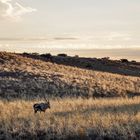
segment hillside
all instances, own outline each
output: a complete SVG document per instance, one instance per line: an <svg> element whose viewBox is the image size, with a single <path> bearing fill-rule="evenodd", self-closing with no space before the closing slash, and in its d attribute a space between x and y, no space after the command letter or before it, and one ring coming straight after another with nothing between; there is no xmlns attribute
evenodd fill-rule
<svg viewBox="0 0 140 140"><path fill-rule="evenodd" d="M38 57L33 57L20 54L0 52L0 97L3 98L34 98L41 97L45 94L51 96L57 96L61 97L68 96L74 96L79 97L77 96L88 97L110 97L123 96L127 96L131 97L140 95L140 78L139 74L140 68L140 63L122 63L109 60L103 60L98 63L97 59L91 63L97 67L84 67L86 58L81 64L77 62L75 65L70 65L72 61L68 61L67 64L63 57L57 57L57 59L53 57L52 61L48 61L42 58ZM111 72L112 66L107 64L112 64L117 66L112 68L120 69L120 72L115 71ZM122 71L126 72L126 70L130 72L127 74L120 73ZM83 58L76 58L77 61ZM102 62L102 67L100 66Z"/></svg>
<svg viewBox="0 0 140 140"><path fill-rule="evenodd" d="M139 62L133 61L135 60L130 61L126 59L116 60L112 60L108 57L98 58L90 58L80 57L77 55L73 57L69 56L66 55L68 54L58 54L57 56L53 56L49 53L45 54L40 54L40 55L36 53L24 53L19 55L26 57L40 60L44 61L48 61L54 63L61 64L69 66L73 66L76 67L90 70L94 70L103 72L107 72L111 73L124 75L129 76L139 76L140 78L140 62Z"/></svg>
<svg viewBox="0 0 140 140"><path fill-rule="evenodd" d="M106 140L108 139L113 140L140 139L140 97L140 77L137 72L140 66L138 62L127 62L126 59L123 63L105 59L95 59L89 64L94 67L87 67L91 58L85 58L62 56L53 56L47 55L47 58L36 54L20 54L0 52L0 127L0 139L6 140L23 139L28 139L55 140L59 139L86 140L96 139L101 140ZM46 112L34 113L33 106L35 104L44 102L43 96L50 96L50 109L47 109ZM96 97L119 97L117 98L94 98ZM136 97L134 98L123 98L118 96L129 97ZM108 65L112 62L112 67ZM115 68L117 69L116 74L115 73ZM98 70L94 69L98 67ZM65 98L59 98L61 97L67 97ZM74 98L79 97L81 98Z"/></svg>

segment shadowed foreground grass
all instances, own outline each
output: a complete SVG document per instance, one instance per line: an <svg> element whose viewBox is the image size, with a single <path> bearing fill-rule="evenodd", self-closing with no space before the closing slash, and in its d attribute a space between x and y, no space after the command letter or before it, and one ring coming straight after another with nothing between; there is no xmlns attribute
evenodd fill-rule
<svg viewBox="0 0 140 140"><path fill-rule="evenodd" d="M125 98L101 99L72 99L68 98L62 99L54 99L50 100L51 105L51 109L46 111L46 113L40 113L34 114L32 106L36 101L28 101L20 100L8 102L6 101L0 101L0 139L60 139L121 139L119 140L126 139L140 139L140 97L131 99Z"/></svg>

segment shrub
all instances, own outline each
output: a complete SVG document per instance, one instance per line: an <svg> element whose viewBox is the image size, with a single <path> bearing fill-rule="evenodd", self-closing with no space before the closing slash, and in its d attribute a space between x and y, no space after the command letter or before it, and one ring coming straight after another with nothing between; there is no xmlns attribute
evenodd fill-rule
<svg viewBox="0 0 140 140"><path fill-rule="evenodd" d="M67 57L67 54L61 53L63 54L58 54L58 56L65 57Z"/></svg>
<svg viewBox="0 0 140 140"><path fill-rule="evenodd" d="M92 68L92 64L91 63L87 63L86 66L86 68Z"/></svg>
<svg viewBox="0 0 140 140"><path fill-rule="evenodd" d="M0 64L4 64L4 60L0 58Z"/></svg>
<svg viewBox="0 0 140 140"><path fill-rule="evenodd" d="M41 54L40 56L48 59L52 58L52 55L49 53L45 53L47 54Z"/></svg>
<svg viewBox="0 0 140 140"><path fill-rule="evenodd" d="M126 59L121 59L121 62L123 63L127 63L130 62Z"/></svg>
<svg viewBox="0 0 140 140"><path fill-rule="evenodd" d="M36 53L32 53L32 55L38 56L40 54L38 53L34 52Z"/></svg>
<svg viewBox="0 0 140 140"><path fill-rule="evenodd" d="M79 58L79 55L75 55L74 57Z"/></svg>
<svg viewBox="0 0 140 140"><path fill-rule="evenodd" d="M134 60L131 61L132 63L136 63L136 61Z"/></svg>
<svg viewBox="0 0 140 140"><path fill-rule="evenodd" d="M111 58L109 57L104 57L100 59L104 60L109 60Z"/></svg>
<svg viewBox="0 0 140 140"><path fill-rule="evenodd" d="M29 53L25 52L24 51L23 55L31 55Z"/></svg>

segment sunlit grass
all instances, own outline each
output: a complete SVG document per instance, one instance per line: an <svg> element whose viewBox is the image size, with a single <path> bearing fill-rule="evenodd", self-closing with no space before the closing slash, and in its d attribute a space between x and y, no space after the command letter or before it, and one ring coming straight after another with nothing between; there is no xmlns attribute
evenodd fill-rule
<svg viewBox="0 0 140 140"><path fill-rule="evenodd" d="M29 101L19 100L10 102L4 101L0 101L0 124L1 128L0 129L3 136L7 135L10 137L15 137L20 138L28 136L34 138L40 137L47 138L55 138L53 137L62 138L67 138L71 136L79 138L101 137L102 138L106 137L116 139L116 137L120 139L137 138L139 137L140 133L140 98L129 99L127 98L102 99L74 99L66 98L64 99L56 99L50 100L51 105L51 109L46 111L46 113L39 113L35 114L32 107L34 103L39 101Z"/></svg>

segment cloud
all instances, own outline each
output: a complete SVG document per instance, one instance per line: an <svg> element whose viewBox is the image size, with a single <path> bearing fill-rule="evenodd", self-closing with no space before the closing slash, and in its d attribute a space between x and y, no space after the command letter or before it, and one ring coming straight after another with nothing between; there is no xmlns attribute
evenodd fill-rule
<svg viewBox="0 0 140 140"><path fill-rule="evenodd" d="M113 32L111 33L107 36L108 41L120 40L127 41L131 40L131 35L126 33Z"/></svg>
<svg viewBox="0 0 140 140"><path fill-rule="evenodd" d="M36 9L29 7L25 7L20 4L17 2L13 2L13 0L0 0L0 18L5 19L9 19L14 21L18 21L21 20L23 15L36 11Z"/></svg>

